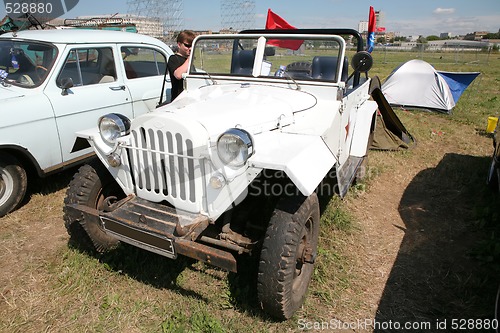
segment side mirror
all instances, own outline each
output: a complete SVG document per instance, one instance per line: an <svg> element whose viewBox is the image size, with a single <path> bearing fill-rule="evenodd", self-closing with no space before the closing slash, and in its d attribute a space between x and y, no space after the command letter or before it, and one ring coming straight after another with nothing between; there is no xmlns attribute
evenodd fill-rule
<svg viewBox="0 0 500 333"><path fill-rule="evenodd" d="M62 90L61 95L65 96L68 95L68 89L72 88L74 85L72 78L68 77L64 77L66 78L62 78L60 82L60 87Z"/></svg>
<svg viewBox="0 0 500 333"><path fill-rule="evenodd" d="M358 52L353 56L351 64L355 72L367 72L372 68L373 64L373 59L371 55L371 54L366 51L362 51Z"/></svg>

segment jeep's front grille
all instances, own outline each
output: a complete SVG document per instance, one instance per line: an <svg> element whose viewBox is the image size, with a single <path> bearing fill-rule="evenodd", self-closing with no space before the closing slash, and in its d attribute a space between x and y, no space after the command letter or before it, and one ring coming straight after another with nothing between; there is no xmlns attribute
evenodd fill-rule
<svg viewBox="0 0 500 333"><path fill-rule="evenodd" d="M181 202L189 205L196 202L203 194L203 162L201 158L195 156L195 147L189 135L162 130L140 127L131 131L132 142L128 149L128 160L133 183L138 195L149 200L158 201L166 200L174 204ZM185 209L189 207L181 207Z"/></svg>

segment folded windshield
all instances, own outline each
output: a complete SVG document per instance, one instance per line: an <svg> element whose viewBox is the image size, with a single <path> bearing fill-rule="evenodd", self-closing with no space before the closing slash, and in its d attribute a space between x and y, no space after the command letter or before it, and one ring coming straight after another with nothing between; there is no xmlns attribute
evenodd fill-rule
<svg viewBox="0 0 500 333"><path fill-rule="evenodd" d="M57 49L52 45L35 42L25 41L2 40L0 42L0 72L4 73L2 76L7 83L18 86L30 88L38 86L44 82L54 63L57 53Z"/></svg>
<svg viewBox="0 0 500 333"><path fill-rule="evenodd" d="M218 75L237 76L248 76L269 77L299 80L346 81L348 73L347 58L343 60L345 41L338 36L320 39L319 37L307 37L310 39L302 39L298 36L287 37L279 36L270 36L259 43L259 37L235 36L231 37L216 37L212 38L206 37L198 39L193 48L193 64L190 74L201 75L208 73L212 76Z"/></svg>

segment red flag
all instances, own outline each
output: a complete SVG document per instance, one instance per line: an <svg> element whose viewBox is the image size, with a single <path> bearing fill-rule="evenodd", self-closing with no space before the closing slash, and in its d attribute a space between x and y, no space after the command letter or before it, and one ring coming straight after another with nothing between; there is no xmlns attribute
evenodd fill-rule
<svg viewBox="0 0 500 333"><path fill-rule="evenodd" d="M374 47L375 38L375 34L376 18L374 10L372 6L370 6L369 17L368 30L367 47L367 51L371 53Z"/></svg>
<svg viewBox="0 0 500 333"><path fill-rule="evenodd" d="M268 12L265 29L270 30L294 29L298 29L291 25L278 15L271 11L271 9L268 9ZM290 49L294 50L298 50L302 44L304 40L279 40L267 40L267 44L271 45Z"/></svg>

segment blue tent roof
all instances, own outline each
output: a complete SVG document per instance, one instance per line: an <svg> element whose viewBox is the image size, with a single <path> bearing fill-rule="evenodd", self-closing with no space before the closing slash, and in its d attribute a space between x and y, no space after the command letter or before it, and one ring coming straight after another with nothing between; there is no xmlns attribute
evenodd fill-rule
<svg viewBox="0 0 500 333"><path fill-rule="evenodd" d="M437 71L439 75L441 75L448 85L450 89L455 103L457 103L460 97L465 90L480 73L481 72L449 72Z"/></svg>

